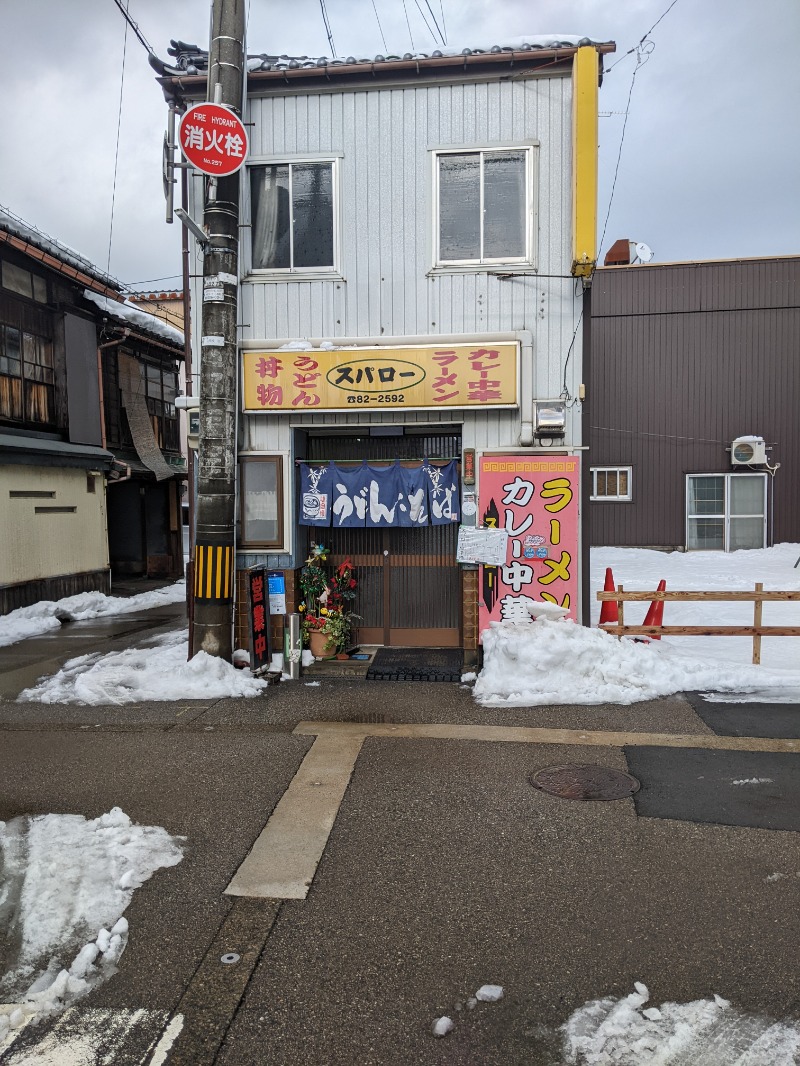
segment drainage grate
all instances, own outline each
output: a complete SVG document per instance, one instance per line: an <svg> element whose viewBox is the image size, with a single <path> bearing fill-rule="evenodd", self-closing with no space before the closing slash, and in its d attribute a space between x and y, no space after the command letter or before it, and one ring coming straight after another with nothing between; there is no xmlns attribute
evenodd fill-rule
<svg viewBox="0 0 800 1066"><path fill-rule="evenodd" d="M617 770L595 765L568 765L542 769L530 775L529 780L534 787L548 794L571 800L615 800L629 798L639 790L640 782L630 774Z"/></svg>

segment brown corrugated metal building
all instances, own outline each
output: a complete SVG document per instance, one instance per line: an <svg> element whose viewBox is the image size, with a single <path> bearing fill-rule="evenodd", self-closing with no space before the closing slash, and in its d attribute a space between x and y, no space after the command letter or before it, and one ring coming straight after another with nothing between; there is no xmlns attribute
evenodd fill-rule
<svg viewBox="0 0 800 1066"><path fill-rule="evenodd" d="M591 544L727 550L800 540L800 257L772 258L605 267L596 272L593 282L590 461L592 471ZM756 440L754 456L767 461L733 464L732 443L742 436L764 438L764 456Z"/></svg>

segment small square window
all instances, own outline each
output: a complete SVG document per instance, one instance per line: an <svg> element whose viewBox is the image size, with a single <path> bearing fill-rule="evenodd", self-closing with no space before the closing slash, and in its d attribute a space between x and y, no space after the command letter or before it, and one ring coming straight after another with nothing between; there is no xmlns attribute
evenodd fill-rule
<svg viewBox="0 0 800 1066"><path fill-rule="evenodd" d="M632 492L631 488L632 472L632 467L591 468L592 483L591 500L627 502L632 500Z"/></svg>

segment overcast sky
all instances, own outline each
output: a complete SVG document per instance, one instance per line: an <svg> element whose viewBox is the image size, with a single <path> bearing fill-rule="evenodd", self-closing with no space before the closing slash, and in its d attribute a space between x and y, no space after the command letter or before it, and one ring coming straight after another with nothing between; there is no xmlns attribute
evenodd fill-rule
<svg viewBox="0 0 800 1066"><path fill-rule="evenodd" d="M800 3L793 0L679 0L650 35L656 46L636 74L618 176L603 252L620 236L647 243L659 261L800 253L800 136L800 67L793 54L800 32ZM73 248L126 283L146 290L180 286L180 228L165 224L160 155L167 109L143 48L130 30L113 0L0 0L0 89L3 101L3 163L0 181L0 204ZM485 45L509 36L574 33L617 42L617 54L605 58L608 67L630 50L670 6L666 0L441 0L448 45ZM318 0L251 0L247 46L250 53L330 54ZM170 37L208 46L210 0L129 0L129 13L159 56L166 60ZM601 92L599 232L603 232L636 56L623 58L606 76ZM371 0L325 0L338 55L383 53L384 47ZM389 51L411 48L402 0L375 0ZM413 0L406 0L415 48L427 51L435 46ZM118 124L119 147L110 259L109 248ZM430 1L441 22L439 0Z"/></svg>

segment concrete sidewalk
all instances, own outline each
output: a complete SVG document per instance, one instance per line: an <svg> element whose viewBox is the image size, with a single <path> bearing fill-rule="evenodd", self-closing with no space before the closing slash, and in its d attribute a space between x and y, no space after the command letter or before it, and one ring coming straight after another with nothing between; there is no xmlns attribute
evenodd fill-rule
<svg viewBox="0 0 800 1066"><path fill-rule="evenodd" d="M625 770L634 749L672 752L682 765L693 749L650 747L659 736L696 738L708 745L742 738L716 736L682 696L625 706L482 709L461 685L325 681L318 686L284 682L256 698L101 707L0 703L0 820L22 814L73 812L95 817L117 804L140 824L159 825L186 838L184 861L138 888L127 913L132 934L117 975L79 1004L68 1022L29 1026L0 1060L0 1064L24 1063L24 1048L59 1046L76 1033L89 1042L127 1012L145 1011L114 1047L114 1064L342 1066L406 1063L554 1066L563 1063L559 1027L589 999L627 994L638 979L649 985L654 1004L724 995L739 1009L786 1019L800 1014L800 983L794 950L800 931L798 833L673 818L642 816L634 799L603 803L570 802L535 790L528 779L539 768L580 762ZM364 739L306 900L238 899L224 893L298 771L314 739L302 722L345 723ZM572 730L498 742L466 731L447 736L447 725ZM457 1009L484 982L504 985L501 1003ZM400 723L439 723L442 736L390 735ZM457 1025L443 1041L432 1037L432 1022L446 1013ZM154 1043L172 1023L171 1037L154 1056ZM705 750L709 767L731 752ZM703 785L685 776L679 786L685 794ZM800 755L782 748L797 777ZM240 958L229 966L220 961L231 952Z"/></svg>

